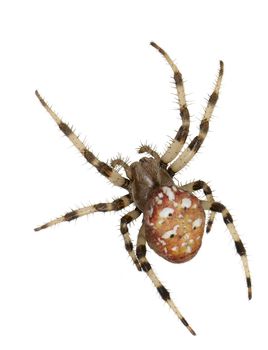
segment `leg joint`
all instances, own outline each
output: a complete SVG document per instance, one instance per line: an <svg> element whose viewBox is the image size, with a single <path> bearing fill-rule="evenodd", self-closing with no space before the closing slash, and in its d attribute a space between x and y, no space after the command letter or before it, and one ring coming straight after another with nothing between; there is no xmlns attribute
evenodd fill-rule
<svg viewBox="0 0 268 350"><path fill-rule="evenodd" d="M220 213L224 211L225 207L224 205L218 202L214 202L214 204L213 202L210 208L210 210L217 212L221 212Z"/></svg>
<svg viewBox="0 0 268 350"><path fill-rule="evenodd" d="M75 210L75 211L70 212L65 214L64 216L64 220L66 221L70 221L78 218L79 214L78 216L78 211Z"/></svg>
<svg viewBox="0 0 268 350"><path fill-rule="evenodd" d="M128 233L128 229L126 224L122 223L121 222L120 229L122 234L124 235Z"/></svg>
<svg viewBox="0 0 268 350"><path fill-rule="evenodd" d="M224 221L226 225L230 223L233 223L233 219L230 213L228 211L224 216Z"/></svg>
<svg viewBox="0 0 268 350"><path fill-rule="evenodd" d="M205 181L200 180L196 181L193 185L193 191L197 191L204 188L205 183L203 182Z"/></svg>
<svg viewBox="0 0 268 350"><path fill-rule="evenodd" d="M129 224L132 220L133 222L133 219L131 215L127 214L121 218L121 224Z"/></svg>
<svg viewBox="0 0 268 350"><path fill-rule="evenodd" d="M151 266L149 262L147 261L142 261L141 263L141 267L144 272L149 272L151 270Z"/></svg>
<svg viewBox="0 0 268 350"><path fill-rule="evenodd" d="M133 251L133 245L131 241L125 243L125 247L128 252Z"/></svg>
<svg viewBox="0 0 268 350"><path fill-rule="evenodd" d="M237 252L240 256L242 256L246 254L246 251L244 246L241 240L237 241L235 241L235 244Z"/></svg>
<svg viewBox="0 0 268 350"><path fill-rule="evenodd" d="M162 285L161 285L157 287L157 289L162 298L162 299L166 301L170 299L170 295L167 289Z"/></svg>
<svg viewBox="0 0 268 350"><path fill-rule="evenodd" d="M136 252L138 259L140 259L144 257L145 257L146 253L146 246L144 245L138 245L136 251Z"/></svg>

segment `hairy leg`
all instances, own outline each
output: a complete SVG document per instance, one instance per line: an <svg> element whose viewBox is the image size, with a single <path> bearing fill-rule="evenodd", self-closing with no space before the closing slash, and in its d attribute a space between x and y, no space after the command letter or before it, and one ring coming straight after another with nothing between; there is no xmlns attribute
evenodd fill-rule
<svg viewBox="0 0 268 350"><path fill-rule="evenodd" d="M138 148L138 152L139 154L146 153L147 153L160 162L160 157L158 153L153 149L149 146L147 145L143 145Z"/></svg>
<svg viewBox="0 0 268 350"><path fill-rule="evenodd" d="M182 315L171 298L170 294L168 291L162 284L154 272L151 266L146 257L146 243L144 226L142 226L139 232L137 243L136 254L140 262L142 270L146 273L151 280L154 285L162 298L170 307L180 320L188 329L191 333L191 334L196 335L194 331L190 326L186 320Z"/></svg>
<svg viewBox="0 0 268 350"><path fill-rule="evenodd" d="M139 262L135 253L133 249L133 244L130 237L128 229L128 224L135 220L136 219L141 215L141 211L137 208L134 209L134 210L128 213L121 218L120 229L121 233L122 233L125 244L125 247L132 260L136 266L139 271L141 271L140 263Z"/></svg>
<svg viewBox="0 0 268 350"><path fill-rule="evenodd" d="M60 129L69 139L72 143L89 163L93 165L102 175L109 179L110 182L117 186L122 187L127 189L129 185L129 180L123 177L109 166L105 163L99 160L92 152L88 150L84 144L67 124L63 122L53 110L52 110L41 96L38 91L34 91L36 95L43 106L57 124Z"/></svg>
<svg viewBox="0 0 268 350"><path fill-rule="evenodd" d="M183 146L187 138L189 131L190 121L190 117L186 101L183 81L182 76L178 68L174 63L166 52L154 42L151 42L151 45L157 49L161 53L168 63L173 71L177 94L182 124L178 131L173 140L161 158L161 161L165 166L176 158Z"/></svg>
<svg viewBox="0 0 268 350"><path fill-rule="evenodd" d="M123 168L126 174L129 179L132 179L132 175L130 167L123 159L120 158L116 158L111 160L111 164L112 168L115 168L116 166L121 167Z"/></svg>
<svg viewBox="0 0 268 350"><path fill-rule="evenodd" d="M205 210L210 210L216 212L221 213L224 221L234 241L237 253L240 255L242 261L245 274L246 278L248 293L248 298L251 299L252 297L251 279L246 252L246 250L241 240L233 223L233 219L231 215L225 206L219 202L201 201L202 205Z"/></svg>
<svg viewBox="0 0 268 350"><path fill-rule="evenodd" d="M100 203L82 208L72 211L69 212L62 216L47 223L36 228L35 227L35 231L39 231L43 229L47 228L65 221L70 221L89 214L96 212L118 211L128 206L133 202L130 195L126 195L117 199L110 203Z"/></svg>
<svg viewBox="0 0 268 350"><path fill-rule="evenodd" d="M197 136L191 141L189 145L171 165L169 166L168 171L170 174L172 176L183 168L194 156L198 151L202 144L208 132L209 128L209 122L215 106L218 99L222 78L223 76L224 66L222 61L220 61L220 67L215 87L212 93L209 98L205 112L200 124L200 128L198 136Z"/></svg>

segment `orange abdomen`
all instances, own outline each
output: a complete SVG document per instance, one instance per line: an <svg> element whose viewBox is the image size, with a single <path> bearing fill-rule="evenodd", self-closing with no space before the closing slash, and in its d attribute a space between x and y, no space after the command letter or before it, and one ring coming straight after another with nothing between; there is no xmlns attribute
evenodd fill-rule
<svg viewBox="0 0 268 350"><path fill-rule="evenodd" d="M169 261L175 263L181 263L189 260L195 256L201 246L205 223L205 213L198 198L188 192L184 191L173 185L174 186L163 186L153 190L149 197L144 213L144 220L146 231L146 239L150 247L159 255Z"/></svg>

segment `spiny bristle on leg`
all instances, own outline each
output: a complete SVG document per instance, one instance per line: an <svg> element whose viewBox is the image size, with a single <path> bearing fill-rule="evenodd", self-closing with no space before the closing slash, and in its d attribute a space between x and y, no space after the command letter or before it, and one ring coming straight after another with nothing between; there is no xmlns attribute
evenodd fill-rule
<svg viewBox="0 0 268 350"><path fill-rule="evenodd" d="M95 212L100 212L117 211L121 210L126 207L132 203L131 195L129 194L114 200L113 202L107 203L100 203L89 206L82 208L69 212L64 215L49 222L34 229L35 231L39 231L63 222L68 221L68 222L83 216L88 215Z"/></svg>
<svg viewBox="0 0 268 350"><path fill-rule="evenodd" d="M145 231L145 227L146 226L142 225L139 232L137 243L136 254L139 260L142 269L147 275L155 286L163 301L167 303L178 318L191 333L192 335L196 335L195 331L191 327L179 310L171 298L170 293L159 280L146 257L146 244Z"/></svg>
<svg viewBox="0 0 268 350"><path fill-rule="evenodd" d="M50 115L57 124L59 128L64 134L78 150L86 160L96 168L99 173L106 177L109 181L115 185L123 188L128 190L129 186L129 180L120 175L118 172L113 169L107 164L98 159L85 145L70 127L66 123L62 121L59 117L49 106L42 97L36 89L35 93L37 97L42 105Z"/></svg>
<svg viewBox="0 0 268 350"><path fill-rule="evenodd" d="M242 261L247 284L248 297L249 301L252 297L252 292L251 279L246 250L239 236L235 226L233 222L233 218L228 210L224 205L219 202L200 201L202 205L205 210L210 210L219 213L223 214L222 215L223 220L227 227L230 233L235 244L235 247L238 254L239 254Z"/></svg>
<svg viewBox="0 0 268 350"><path fill-rule="evenodd" d="M179 154L182 148L185 143L188 136L190 124L190 115L187 104L186 99L184 85L182 75L177 66L165 51L155 43L151 41L151 45L159 51L163 56L171 68L173 72L173 76L176 88L180 114L182 124L176 134L170 145L168 147L165 152L161 157L161 166L166 168L168 164L174 160Z"/></svg>

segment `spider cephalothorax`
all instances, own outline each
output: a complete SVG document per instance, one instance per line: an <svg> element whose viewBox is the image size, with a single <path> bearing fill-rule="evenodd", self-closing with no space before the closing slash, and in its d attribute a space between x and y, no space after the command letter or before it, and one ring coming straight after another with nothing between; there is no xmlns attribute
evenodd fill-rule
<svg viewBox="0 0 268 350"><path fill-rule="evenodd" d="M159 165L159 161L155 159L151 158L144 157L138 162L132 163L130 167L132 174L132 183L131 190L134 202L141 211L144 211L150 194L152 190L159 186L167 186L174 185L174 183L168 172Z"/></svg>
<svg viewBox="0 0 268 350"><path fill-rule="evenodd" d="M62 132L66 135L86 160L115 185L128 190L127 194L109 203L99 203L72 211L35 229L37 231L65 221L70 221L94 212L118 211L134 203L136 208L125 215L121 218L120 229L125 243L125 247L139 271L144 271L152 281L161 296L191 333L195 335L194 331L182 315L172 300L168 291L158 279L146 257L146 243L159 255L172 263L180 263L188 261L196 255L201 246L204 229L206 225L206 231L210 232L216 212L222 214L223 219L234 241L237 252L241 257L246 277L249 300L252 296L250 273L245 249L233 223L232 216L224 205L214 200L210 187L203 180L195 181L182 186L175 185L173 178L197 153L207 134L209 126L209 121L218 98L223 72L223 62L220 61L220 68L215 87L208 101L200 126L198 135L182 150L189 133L190 118L185 96L184 87L181 73L165 51L152 41L151 45L157 49L164 57L173 70L182 124L170 145L162 156L148 146L139 147L139 153L148 153L151 157L145 157L129 165L120 158L112 160L110 165L101 161L87 148L70 127L59 118L47 104L36 90L36 94L42 104L57 124ZM138 235L136 251L135 253L128 229L128 224L138 218L143 213L143 222ZM199 200L193 193L201 189L207 200ZM117 165L123 167L126 177L121 175L116 169ZM205 222L205 210L210 212L207 224Z"/></svg>

